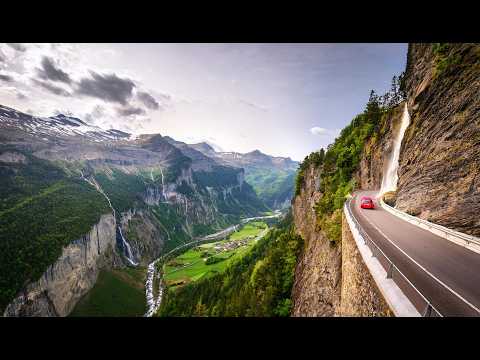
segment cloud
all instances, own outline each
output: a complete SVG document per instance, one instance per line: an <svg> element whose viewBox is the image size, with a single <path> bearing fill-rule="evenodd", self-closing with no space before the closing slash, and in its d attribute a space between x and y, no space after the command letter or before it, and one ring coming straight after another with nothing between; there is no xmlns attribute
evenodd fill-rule
<svg viewBox="0 0 480 360"><path fill-rule="evenodd" d="M117 114L121 116L141 115L143 115L145 114L145 110L139 107L129 106L125 108L121 108L117 109Z"/></svg>
<svg viewBox="0 0 480 360"><path fill-rule="evenodd" d="M7 43L8 47L9 46L17 51L21 52L25 52L26 51L26 47L23 45L19 43Z"/></svg>
<svg viewBox="0 0 480 360"><path fill-rule="evenodd" d="M327 135L329 131L327 129L319 127L312 127L310 130L310 132L314 135Z"/></svg>
<svg viewBox="0 0 480 360"><path fill-rule="evenodd" d="M159 108L160 107L158 102L149 94L145 92L137 92L137 98L148 108L152 110L158 110Z"/></svg>
<svg viewBox="0 0 480 360"><path fill-rule="evenodd" d="M310 129L310 131L313 135L320 136L325 136L331 138L333 138L339 135L341 130L339 129L328 129L316 126Z"/></svg>
<svg viewBox="0 0 480 360"><path fill-rule="evenodd" d="M63 115L71 117L74 117L75 115L74 113L67 109L55 109L53 112L53 113L55 116L64 114Z"/></svg>
<svg viewBox="0 0 480 360"><path fill-rule="evenodd" d="M249 107L265 112L269 111L268 110L267 108L244 100L239 100L239 102Z"/></svg>
<svg viewBox="0 0 480 360"><path fill-rule="evenodd" d="M24 93L20 91L17 91L16 95L17 99L21 100L25 100L28 99L28 96Z"/></svg>
<svg viewBox="0 0 480 360"><path fill-rule="evenodd" d="M85 120L89 123L93 123L105 116L106 111L105 108L101 105L95 105L91 112L86 114L85 116Z"/></svg>
<svg viewBox="0 0 480 360"><path fill-rule="evenodd" d="M130 79L118 77L115 73L102 75L91 71L91 78L82 78L77 85L76 93L101 99L108 102L118 103L122 105L126 105L128 101L132 96L132 92L135 87L134 82Z"/></svg>
<svg viewBox="0 0 480 360"><path fill-rule="evenodd" d="M49 80L62 82L70 84L72 81L69 75L58 67L50 57L44 56L42 59L41 64L42 68L37 70L39 77L45 80Z"/></svg>
<svg viewBox="0 0 480 360"><path fill-rule="evenodd" d="M10 76L5 74L0 74L0 81L9 82L13 82L14 78Z"/></svg>
<svg viewBox="0 0 480 360"><path fill-rule="evenodd" d="M158 95L159 99L160 97L160 101L167 102L172 100L172 97L170 95L161 93L159 94Z"/></svg>
<svg viewBox="0 0 480 360"><path fill-rule="evenodd" d="M26 91L21 91L17 88L13 86L2 86L0 89L0 91L9 95L14 96L18 99L21 100L27 99L29 97L27 96L28 92Z"/></svg>
<svg viewBox="0 0 480 360"><path fill-rule="evenodd" d="M54 85L47 82L35 79L32 79L35 84L56 95L67 97L72 96L69 92L62 88Z"/></svg>

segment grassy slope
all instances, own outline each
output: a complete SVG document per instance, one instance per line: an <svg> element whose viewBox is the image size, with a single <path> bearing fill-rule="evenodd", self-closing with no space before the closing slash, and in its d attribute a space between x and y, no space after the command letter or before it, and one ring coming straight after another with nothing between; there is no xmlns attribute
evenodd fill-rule
<svg viewBox="0 0 480 360"><path fill-rule="evenodd" d="M145 290L144 287L146 276L145 268L129 268L104 271L102 271L93 289L83 298L78 303L70 315L74 317L91 316L143 316L146 310Z"/></svg>
<svg viewBox="0 0 480 360"><path fill-rule="evenodd" d="M181 268L174 266L164 265L164 278L167 283L167 285L182 280L188 282L196 281L202 278L206 278L215 274L223 272L230 263L240 258L248 252L255 243L252 242L246 246L220 253L214 256L224 258L225 260L213 264L207 265L201 256L204 251L208 251L211 256L214 254L213 247L217 244L227 242L221 241L219 242L204 244L199 246L199 250L191 249L175 258L174 261L179 264L193 264L185 268ZM256 236L267 226L262 222L255 222L247 224L239 231L231 235L227 241L234 241L243 239L249 236Z"/></svg>

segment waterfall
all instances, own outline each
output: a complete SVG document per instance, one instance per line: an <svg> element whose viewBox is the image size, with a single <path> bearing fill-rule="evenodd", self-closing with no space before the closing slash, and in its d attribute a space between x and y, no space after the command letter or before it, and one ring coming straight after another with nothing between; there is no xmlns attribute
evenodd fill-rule
<svg viewBox="0 0 480 360"><path fill-rule="evenodd" d="M387 169L383 176L380 192L380 195L390 191L394 191L397 189L398 175L399 158L401 146L402 141L406 130L410 122L410 117L408 111L407 105L405 102L404 111L401 120L401 125L397 135L394 140L393 145L393 150L390 156Z"/></svg>
<svg viewBox="0 0 480 360"><path fill-rule="evenodd" d="M162 194L164 198L164 200L167 200L165 193L164 187L165 189L164 180L164 176L162 167L160 167L161 176L162 188Z"/></svg>
<svg viewBox="0 0 480 360"><path fill-rule="evenodd" d="M124 251L124 254L131 265L135 266L139 265L133 259L131 248L129 244L124 237L120 226L118 224L117 229L121 239ZM109 198L100 186L92 176L92 180L87 179L83 174L82 170L80 170L81 175L82 179L94 187L99 193L103 195L108 202L109 206L111 208L115 221L116 219L116 213L114 207L113 207Z"/></svg>
<svg viewBox="0 0 480 360"><path fill-rule="evenodd" d="M119 232L122 242L125 256L130 263L131 265L135 266L139 265L133 259L131 248L130 244L128 243L124 237L120 226L117 227L117 228Z"/></svg>
<svg viewBox="0 0 480 360"><path fill-rule="evenodd" d="M103 191L100 186L92 176L92 179L94 180L91 181L84 177L82 170L80 170L81 176L83 180L84 180L94 187L95 187L96 190L105 197L109 205L109 206L112 210L114 217L114 219L116 215L115 210L113 207L109 198Z"/></svg>

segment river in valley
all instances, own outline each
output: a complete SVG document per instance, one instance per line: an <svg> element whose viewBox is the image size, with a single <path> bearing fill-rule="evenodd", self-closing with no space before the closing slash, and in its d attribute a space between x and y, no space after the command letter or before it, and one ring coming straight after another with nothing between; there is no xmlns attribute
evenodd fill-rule
<svg viewBox="0 0 480 360"><path fill-rule="evenodd" d="M283 214L277 209L273 215L254 217L244 219L238 224L230 226L222 230L196 239L188 243L183 244L173 249L149 264L147 270L147 277L145 285L145 290L147 306L148 309L144 316L149 317L153 316L158 310L160 307L165 288L161 276L161 272L157 270L156 264L160 261L165 260L172 254L184 248L187 249L193 245L199 244L203 242L209 242L224 239L231 234L237 231L242 225L252 221L277 218ZM158 281L158 293L156 298L154 295L154 290L155 276ZM267 233L264 231L263 236Z"/></svg>

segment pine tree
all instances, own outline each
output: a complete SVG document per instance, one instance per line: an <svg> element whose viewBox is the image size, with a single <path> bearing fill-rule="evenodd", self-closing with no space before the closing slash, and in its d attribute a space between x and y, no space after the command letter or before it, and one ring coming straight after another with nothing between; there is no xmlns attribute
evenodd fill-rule
<svg viewBox="0 0 480 360"><path fill-rule="evenodd" d="M397 81L397 77L394 75L392 79L391 87L390 92L390 98L389 107L392 107L397 105L398 101L398 96Z"/></svg>
<svg viewBox="0 0 480 360"><path fill-rule="evenodd" d="M368 108L368 104L373 103L378 103L378 97L373 89L372 89L370 93L369 99L367 105Z"/></svg>
<svg viewBox="0 0 480 360"><path fill-rule="evenodd" d="M322 164L325 158L325 151L322 147L319 152L320 157Z"/></svg>
<svg viewBox="0 0 480 360"><path fill-rule="evenodd" d="M406 99L406 91L405 86L406 88L405 81L405 72L402 72L398 78L399 90L399 92L401 100L402 101Z"/></svg>

